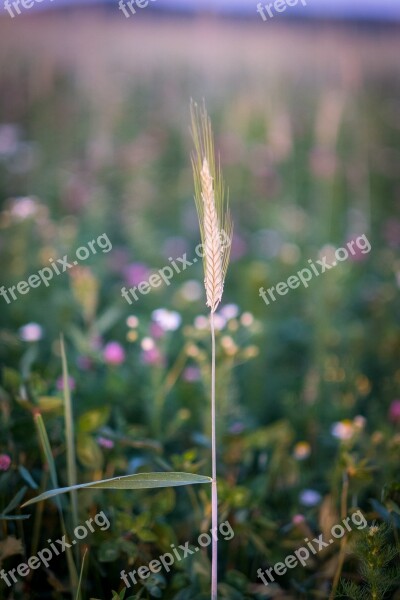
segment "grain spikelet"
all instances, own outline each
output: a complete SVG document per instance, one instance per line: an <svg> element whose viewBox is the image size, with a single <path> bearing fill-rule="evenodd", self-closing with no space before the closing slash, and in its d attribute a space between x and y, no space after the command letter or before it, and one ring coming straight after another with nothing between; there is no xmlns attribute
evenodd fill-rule
<svg viewBox="0 0 400 600"><path fill-rule="evenodd" d="M212 313L217 309L222 297L224 282L228 264L232 237L232 223L225 198L225 191L222 179L220 166L216 167L214 144L211 123L204 106L200 108L193 101L191 105L192 133L195 149L192 158L195 186L195 200L199 221L201 237L203 245L203 261L207 304L210 308Z"/></svg>

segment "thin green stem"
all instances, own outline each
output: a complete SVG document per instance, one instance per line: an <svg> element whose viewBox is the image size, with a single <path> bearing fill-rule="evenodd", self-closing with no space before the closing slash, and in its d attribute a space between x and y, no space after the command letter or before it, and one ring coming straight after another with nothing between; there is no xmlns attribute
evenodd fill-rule
<svg viewBox="0 0 400 600"><path fill-rule="evenodd" d="M68 485L72 487L77 484L77 472L75 446L73 411L70 389L68 366L65 349L64 337L61 334L60 341L62 364L63 381L64 415L67 456L67 469ZM70 492L72 525L74 529L78 526L78 498L76 489ZM79 549L77 545L75 549L76 562L79 563Z"/></svg>
<svg viewBox="0 0 400 600"><path fill-rule="evenodd" d="M211 427L212 449L212 483L211 487L212 503L212 563L211 586L211 600L217 600L217 589L218 577L217 573L218 565L218 542L217 537L213 532L217 533L218 523L218 504L217 481L217 475L216 468L217 464L216 457L216 420L215 397L215 366L216 360L214 315L211 311L210 322L211 329L212 351L211 380Z"/></svg>
<svg viewBox="0 0 400 600"><path fill-rule="evenodd" d="M163 412L165 400L168 394L175 384L184 368L187 361L187 357L186 348L184 348L178 356L175 362L166 376L163 384L159 386L159 390L156 395L154 403L155 409L154 411L156 424L155 425L155 434L158 438L161 437L163 430Z"/></svg>
<svg viewBox="0 0 400 600"><path fill-rule="evenodd" d="M44 502L40 502L37 506L35 513L35 517L32 536L31 555L36 555L39 545L40 534L41 530L43 513L44 507ZM43 470L42 475L40 489L46 489L48 477L47 471Z"/></svg>
<svg viewBox="0 0 400 600"><path fill-rule="evenodd" d="M337 589L339 584L344 562L345 561L347 544L348 544L348 536L343 536L341 540L340 547L338 562L336 572L334 578L329 600L333 600L335 597ZM347 513L349 482L348 474L345 472L343 475L343 484L341 498L341 517L343 521L346 517Z"/></svg>

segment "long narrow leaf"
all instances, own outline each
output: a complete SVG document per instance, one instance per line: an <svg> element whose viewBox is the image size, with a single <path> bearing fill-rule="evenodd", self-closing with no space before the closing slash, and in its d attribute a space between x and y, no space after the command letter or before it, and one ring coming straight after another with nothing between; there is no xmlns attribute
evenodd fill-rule
<svg viewBox="0 0 400 600"><path fill-rule="evenodd" d="M39 438L42 448L45 460L48 466L51 481L53 485L58 486L58 481L56 469L52 453L51 448L47 434L41 414L37 413L34 418Z"/></svg>
<svg viewBox="0 0 400 600"><path fill-rule="evenodd" d="M23 479L30 485L32 489L36 489L39 487L38 486L29 472L24 466L20 465L18 468L20 474Z"/></svg>
<svg viewBox="0 0 400 600"><path fill-rule="evenodd" d="M0 521L4 520L7 521L12 521L25 520L30 518L30 515L8 515L0 514Z"/></svg>
<svg viewBox="0 0 400 600"><path fill-rule="evenodd" d="M51 448L47 434L41 414L37 413L35 416L35 422L45 459L49 469L51 481L53 486L58 487L58 481L55 463L51 450ZM71 549L67 548L66 551L66 555L72 589L76 589L78 582L78 576ZM62 531L65 536L68 537L60 500L57 498L56 502L60 517Z"/></svg>
<svg viewBox="0 0 400 600"><path fill-rule="evenodd" d="M159 472L153 473L143 473L118 477L110 479L76 485L72 489L143 489L181 486L195 484L212 483L210 477L187 473L177 472L171 472L167 473ZM24 507L37 502L71 491L71 487L65 487L52 490L43 493L25 503Z"/></svg>
<svg viewBox="0 0 400 600"><path fill-rule="evenodd" d="M69 376L63 336L62 335L60 340L61 348L62 367L63 377L64 412L66 437L67 457L67 476L68 486L72 488L70 493L72 514L72 522L74 530L78 525L78 506L77 493L73 488L77 483L76 457L75 453L74 430L73 414L70 390L69 387Z"/></svg>
<svg viewBox="0 0 400 600"><path fill-rule="evenodd" d="M81 587L82 583L83 575L85 564L85 559L88 551L87 547L86 549L83 556L82 562L79 579L77 591L75 598L75 600L81 600Z"/></svg>
<svg viewBox="0 0 400 600"><path fill-rule="evenodd" d="M28 487L24 486L18 491L16 495L4 509L2 513L4 515L8 514L9 513L15 508L19 505Z"/></svg>

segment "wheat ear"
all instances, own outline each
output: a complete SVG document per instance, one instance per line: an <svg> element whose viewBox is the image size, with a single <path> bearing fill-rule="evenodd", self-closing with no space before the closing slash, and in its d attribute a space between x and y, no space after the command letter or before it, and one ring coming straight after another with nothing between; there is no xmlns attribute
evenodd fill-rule
<svg viewBox="0 0 400 600"><path fill-rule="evenodd" d="M222 298L224 281L229 260L229 256L232 237L232 224L225 200L224 187L219 166L216 170L214 146L211 123L204 106L201 110L193 101L191 105L192 131L195 149L192 159L195 187L195 198L203 247L203 260L207 306L211 307L210 323L212 347L211 360L211 439L212 469L211 500L212 530L216 531L218 527L217 457L216 452L216 410L215 393L216 371L216 355L214 314ZM217 600L218 571L218 540L213 537L212 545L211 600Z"/></svg>
<svg viewBox="0 0 400 600"><path fill-rule="evenodd" d="M206 158L204 158L201 174L202 198L204 206L204 230L205 237L204 248L205 270L205 285L207 301L207 305L214 313L221 300L223 291L222 246L220 236L219 225L215 205L215 201L213 183L208 163Z"/></svg>
<svg viewBox="0 0 400 600"><path fill-rule="evenodd" d="M232 236L232 225L223 183L220 166L216 167L214 144L211 123L205 109L192 102L191 106L192 128L192 133L195 149L192 159L195 187L195 201L198 214L203 250L204 281L206 292L207 304L213 314L221 301L225 277L229 259Z"/></svg>

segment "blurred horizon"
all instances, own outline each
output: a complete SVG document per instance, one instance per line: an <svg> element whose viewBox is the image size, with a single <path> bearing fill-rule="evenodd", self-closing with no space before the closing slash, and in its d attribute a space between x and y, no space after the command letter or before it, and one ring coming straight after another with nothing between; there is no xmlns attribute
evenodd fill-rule
<svg viewBox="0 0 400 600"><path fill-rule="evenodd" d="M363 20L394 22L400 22L400 0L382 0L378 3L373 0L307 0L307 5L303 6L299 1L297 5L293 6L276 16L281 20L306 19ZM258 3L244 0L149 0L149 5L144 9L138 9L138 14L142 11L147 14L162 13L175 13L196 14L205 12L240 17L250 18L261 21L256 9ZM35 12L51 11L73 7L115 5L115 14L121 16L117 0L55 0L46 0L46 2L36 3L29 10L25 9L20 17ZM3 6L0 15L9 17ZM265 1L260 4L264 5L270 3Z"/></svg>

